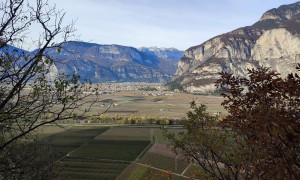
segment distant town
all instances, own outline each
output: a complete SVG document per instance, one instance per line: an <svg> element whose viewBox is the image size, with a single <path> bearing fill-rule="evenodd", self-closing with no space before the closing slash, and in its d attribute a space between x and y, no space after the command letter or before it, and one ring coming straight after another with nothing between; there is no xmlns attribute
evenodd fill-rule
<svg viewBox="0 0 300 180"><path fill-rule="evenodd" d="M83 91L84 94L110 94L115 92L126 91L138 91L140 95L149 96L173 96L174 94L178 94L182 92L176 89L173 91L168 90L168 88L161 83L156 83L136 82L124 82L120 83L112 82L110 83L102 83L93 85L94 88L90 89L92 90Z"/></svg>

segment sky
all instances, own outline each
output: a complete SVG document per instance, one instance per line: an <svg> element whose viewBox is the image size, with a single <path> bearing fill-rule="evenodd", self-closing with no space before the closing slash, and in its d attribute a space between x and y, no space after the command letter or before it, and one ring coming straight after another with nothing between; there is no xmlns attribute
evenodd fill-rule
<svg viewBox="0 0 300 180"><path fill-rule="evenodd" d="M192 46L198 45L215 36L221 34L228 32L240 27L251 25L260 19L262 14L270 9L279 7L280 5L298 2L294 0L199 0L49 0L49 3L55 3L58 9L61 9L66 12L65 23L76 20L75 27L80 40L90 42L101 44L116 44L135 47L148 47L152 46L163 47L174 47L181 50L184 50Z"/></svg>

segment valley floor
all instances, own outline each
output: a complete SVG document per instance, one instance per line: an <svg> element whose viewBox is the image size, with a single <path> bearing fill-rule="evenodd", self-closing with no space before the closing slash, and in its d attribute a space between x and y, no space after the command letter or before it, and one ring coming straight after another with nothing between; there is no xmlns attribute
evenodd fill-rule
<svg viewBox="0 0 300 180"><path fill-rule="evenodd" d="M158 95L155 94L158 92L152 91L148 91L150 92L140 90L142 91L128 91L114 92L110 94L103 94L99 95L99 101L93 106L91 110L91 114L104 112L111 103L112 107L106 112L107 115L114 116L116 113L122 117L135 116L158 117L168 117L172 119L179 119L185 117L187 112L190 111L190 104L191 100L195 100L198 103L204 104L209 108L206 110L212 114L217 113L225 114L223 113L227 113L221 105L223 98L219 96L203 95L198 95L183 93L173 93ZM96 95L92 95L89 99L94 99Z"/></svg>
<svg viewBox="0 0 300 180"><path fill-rule="evenodd" d="M170 176L174 179L187 179L194 174L195 167L181 156L175 155L169 147L167 147L168 142L164 137L159 125L152 124L132 125L119 122L115 124L111 123L101 123L101 118L97 116L97 120L93 123L88 113L83 121L74 121L75 123L63 123L64 129L57 126L45 126L37 132L38 136L41 140L49 143L55 152L55 156L59 170L56 179L142 179L149 176L164 179ZM190 105L191 100L195 100L198 104L202 103L207 105L209 114L227 114L221 105L220 105L224 98L216 96L206 96L182 93L176 93L153 91L135 90L133 91L120 91L105 93L98 95L93 94L86 100L93 100L98 96L99 100L91 109L90 115L103 113L108 117L121 117L122 120L133 116L140 117L150 117L156 119L164 117L180 120L182 118L186 117L186 113L191 110ZM185 130L180 126L167 126L168 130L176 134Z"/></svg>

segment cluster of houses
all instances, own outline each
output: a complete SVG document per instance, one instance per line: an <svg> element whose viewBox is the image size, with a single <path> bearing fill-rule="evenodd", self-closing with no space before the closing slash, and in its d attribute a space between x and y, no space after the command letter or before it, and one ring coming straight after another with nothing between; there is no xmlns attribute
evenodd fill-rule
<svg viewBox="0 0 300 180"><path fill-rule="evenodd" d="M170 91L164 90L162 91L150 91L140 92L141 95L148 96L173 96L174 94L178 94L182 92L178 91Z"/></svg>
<svg viewBox="0 0 300 180"><path fill-rule="evenodd" d="M163 84L159 83L155 83L135 82L125 82L121 83L107 83L95 84L91 90L81 92L84 94L110 94L115 92L126 91L140 91L140 93L139 94L147 96L172 96L176 93L180 93L180 91L179 90L169 91L168 90Z"/></svg>

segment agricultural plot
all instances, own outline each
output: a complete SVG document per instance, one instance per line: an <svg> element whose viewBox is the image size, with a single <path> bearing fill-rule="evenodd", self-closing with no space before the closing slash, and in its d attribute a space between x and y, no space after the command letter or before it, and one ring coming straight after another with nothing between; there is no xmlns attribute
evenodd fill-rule
<svg viewBox="0 0 300 180"><path fill-rule="evenodd" d="M134 161L137 157L150 143L150 141L132 141L104 140L93 140L81 146L72 153L71 152L70 156L75 157L86 157L96 159L122 160L125 161Z"/></svg>
<svg viewBox="0 0 300 180"><path fill-rule="evenodd" d="M174 158L176 157L176 154L173 152L171 148L164 144L160 144L156 143L157 144L153 144L149 150L146 152L157 154L159 154L163 156ZM184 156L182 155L178 155L177 153L177 157L183 159L184 159Z"/></svg>
<svg viewBox="0 0 300 180"><path fill-rule="evenodd" d="M178 174L170 174L171 172L166 171L162 171L154 168L150 166L146 166L136 163L134 163L124 170L120 176L118 176L117 180L125 180L123 179L130 180L148 179L163 180L169 179L176 180L185 180L190 179L186 177Z"/></svg>
<svg viewBox="0 0 300 180"><path fill-rule="evenodd" d="M152 133L150 134L154 135L151 137L154 138L154 142L156 143L163 144L169 144L169 142L165 137L163 134L163 131L160 129L154 129ZM182 128L168 128L166 129L168 133L172 133L176 135L176 136L181 132L183 132L186 131Z"/></svg>
<svg viewBox="0 0 300 180"><path fill-rule="evenodd" d="M94 138L97 140L123 140L142 141L149 140L155 143L167 144L168 142L165 138L162 131L159 127L136 127L130 126L132 127L113 127L96 137ZM172 133L177 134L180 132L185 131L181 128L168 128L168 132Z"/></svg>
<svg viewBox="0 0 300 180"><path fill-rule="evenodd" d="M114 179L133 161L150 145L150 141L147 135L143 135L145 130L143 129L137 129L133 135L129 136L132 128L124 129L122 132L129 135L121 140L119 138L120 134L105 136L106 138L100 138L105 132L115 128L105 127L87 127L81 126L77 127L73 127L62 132L60 132L42 139L52 145L58 153L55 158L60 160L57 163L61 165L62 169L58 174L58 179Z"/></svg>
<svg viewBox="0 0 300 180"><path fill-rule="evenodd" d="M145 166L140 165L136 163L132 163L118 176L117 180L121 180L125 179L128 180L132 180L145 179L146 176L149 168Z"/></svg>
<svg viewBox="0 0 300 180"><path fill-rule="evenodd" d="M59 133L55 134L51 136L48 136L42 139L45 142L49 143L54 149L57 153L56 158L58 159L66 155L83 144L87 142L92 141L94 137L102 133L108 129L107 127L89 128L79 127L75 127Z"/></svg>
<svg viewBox="0 0 300 180"><path fill-rule="evenodd" d="M187 168L188 164L188 162L184 160L182 160L178 158L176 163L175 157L169 157L154 153L148 152L147 153L143 155L139 161L140 163L154 167L160 169L174 172L180 174Z"/></svg>
<svg viewBox="0 0 300 180"><path fill-rule="evenodd" d="M59 175L58 179L115 179L129 164L129 162L115 161L113 162L109 160L100 160L83 158L71 157L66 157L64 158L63 158L61 162L60 162L63 167L62 171Z"/></svg>
<svg viewBox="0 0 300 180"><path fill-rule="evenodd" d="M146 173L152 172L155 176L161 173L159 169L166 170L170 170L174 172L181 173L187 165L185 161L178 160L177 168L175 168L175 160L173 156L169 156L160 152L155 150L160 149L158 150L167 151L160 146L166 146L156 144L148 150L151 141L154 143L162 142L163 143L167 143L160 128L158 127L136 127L131 126L123 127L105 127L73 126L62 130L54 129L46 131L47 136L41 139L45 142L48 142L58 152L55 157L58 161L57 163L62 166L62 171L59 171L58 175L58 179L116 179L132 163L136 164L134 161L139 157L138 161L144 165L139 165L131 171L135 173L128 179L136 179L138 176L144 178L150 175ZM170 131L177 134L183 130L179 128L177 129L170 128ZM147 164L152 165L151 171L149 171Z"/></svg>
<svg viewBox="0 0 300 180"><path fill-rule="evenodd" d="M63 132L70 129L72 127L70 126L66 126L62 127L54 125L46 125L41 127L34 131L33 136L37 136L39 138L37 139L42 139L49 136L59 133Z"/></svg>
<svg viewBox="0 0 300 180"><path fill-rule="evenodd" d="M97 140L122 140L129 141L127 140L136 141L149 141L150 139L150 128L142 128L136 127L138 128L132 127L112 127L107 131L94 138Z"/></svg>
<svg viewBox="0 0 300 180"><path fill-rule="evenodd" d="M199 179L201 177L203 179L213 179L213 177L203 170L200 166L201 165L194 164L190 164L190 165L185 172L184 175L190 177L194 179Z"/></svg>

